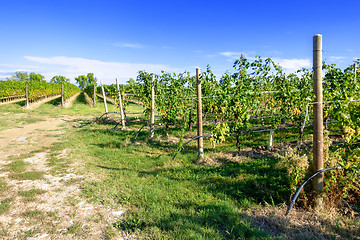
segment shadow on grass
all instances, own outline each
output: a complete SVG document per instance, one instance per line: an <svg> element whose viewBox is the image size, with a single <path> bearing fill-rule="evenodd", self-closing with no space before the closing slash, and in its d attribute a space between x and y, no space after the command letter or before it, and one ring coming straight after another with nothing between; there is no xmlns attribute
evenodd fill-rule
<svg viewBox="0 0 360 240"><path fill-rule="evenodd" d="M246 163L232 163L216 167L183 166L149 171L138 171L127 168L111 168L99 166L104 169L119 171L129 171L134 172L141 178L156 177L158 180L160 175L170 181L174 181L179 183L188 182L183 185L200 185L218 199L217 203L207 204L192 198L183 198L175 200L175 206L167 213L156 219L147 220L140 214L130 214L125 220L115 223L114 226L120 229L131 232L138 231L146 231L150 232L154 229L160 229L175 236L182 236L189 239L198 239L195 237L189 238L190 233L202 239L217 239L206 230L213 229L220 235L218 239L260 239L278 237L286 239L332 239L339 235L347 239L357 239L360 230L350 229L345 226L339 226L335 223L328 220L322 220L312 214L304 220L304 213L299 213L299 216L292 216L291 220L285 218L285 212L275 213L270 210L266 213L262 212L249 214L234 209L234 206L220 199L229 199L236 202L240 208L250 206L255 203L260 205L266 203L273 206L286 202L290 194L287 175L283 170L273 170L278 159L261 159ZM168 199L168 195L163 197Z"/></svg>
<svg viewBox="0 0 360 240"><path fill-rule="evenodd" d="M220 204L214 204L200 205L197 203L190 200L186 204L188 208L193 208L197 214L187 214L176 212L170 212L157 221L148 222L138 218L128 218L125 220L114 223L114 226L119 229L130 232L135 232L139 230L146 230L149 232L155 231L152 229L160 229L161 231L169 233L179 239L265 239L268 235L265 231L251 227L245 218L239 218L239 214L235 213L231 206Z"/></svg>
<svg viewBox="0 0 360 240"><path fill-rule="evenodd" d="M75 98L74 104L83 104L87 105L87 103L84 93L82 93L84 92L80 93L76 99Z"/></svg>
<svg viewBox="0 0 360 240"><path fill-rule="evenodd" d="M93 129L83 128L94 122L87 120L83 120L77 128L82 128L80 131L87 133L93 134L97 134L103 137L104 141L100 143L96 143L92 144L102 148L116 149L120 148L132 146L134 147L139 146L147 146L153 148L157 148L160 150L171 150L171 154L176 148L176 144L165 140L159 139L149 139L149 136L147 132L140 132L135 142L133 144L132 142L137 132L136 130L114 130L113 128L103 129ZM141 149L138 150L141 151Z"/></svg>
<svg viewBox="0 0 360 240"><path fill-rule="evenodd" d="M139 172L139 176L145 175L162 176L174 181L190 181L197 185L201 184L215 195L224 194L239 202L251 200L252 202L259 203L279 204L287 201L291 194L288 177L285 170L275 169L275 166L279 159L274 158L269 158L267 159L258 159L248 162L243 163L233 162L217 166L206 166L188 165L174 168L158 169L151 171L145 171ZM228 161L223 158L222 162Z"/></svg>

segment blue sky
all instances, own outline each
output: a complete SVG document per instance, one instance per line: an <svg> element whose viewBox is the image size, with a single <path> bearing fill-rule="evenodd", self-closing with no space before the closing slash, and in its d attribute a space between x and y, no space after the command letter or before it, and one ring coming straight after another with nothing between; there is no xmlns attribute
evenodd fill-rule
<svg viewBox="0 0 360 240"><path fill-rule="evenodd" d="M86 0L0 0L0 79L4 79L16 71L39 72L49 80L56 75L62 75L70 78L73 83L76 76L93 72L97 78L107 84L114 83L117 77L123 84L130 78L136 78L138 70L158 73L162 70L179 73L186 70L194 73L197 66L203 69L209 64L218 77L228 70L232 70L233 62L243 53L250 59L258 55L264 58L270 57L282 65L285 71L290 72L303 67L312 67L312 36L319 33L323 35L323 57L329 63L334 63L341 68L349 66L355 59L360 58L360 0L350 1L307 1L270 1L251 1L209 0L205 1L169 0L165 1L149 0L102 0L96 1Z"/></svg>

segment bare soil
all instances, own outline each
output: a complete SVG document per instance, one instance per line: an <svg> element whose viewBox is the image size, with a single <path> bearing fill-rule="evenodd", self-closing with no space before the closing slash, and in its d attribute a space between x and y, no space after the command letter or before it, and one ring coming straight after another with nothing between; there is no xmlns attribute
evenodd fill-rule
<svg viewBox="0 0 360 240"><path fill-rule="evenodd" d="M34 102L29 104L29 108L28 106L27 109L35 109L41 106L43 103L48 102L55 99L60 97L62 95L57 95L55 96L47 97L39 101Z"/></svg>
<svg viewBox="0 0 360 240"><path fill-rule="evenodd" d="M124 209L112 209L88 202L81 197L81 184L90 176L79 175L76 169L82 164L70 158L72 149L68 148L57 152L51 149L71 127L69 123L72 119L70 116L60 118L46 118L46 120L25 125L21 128L13 128L0 131L0 179L3 185L0 194L0 200L2 204L8 199L10 206L9 210L0 215L0 239L108 239L115 236L119 239L135 239L133 237L117 231L113 228L111 224L121 219ZM41 172L41 177L34 179L21 179L13 177L14 173L8 166L15 159L23 161L26 165L26 172ZM68 167L63 172L52 171L54 167L49 164L49 160L54 157L60 162L68 163ZM23 195L32 191L38 191L37 195L29 198Z"/></svg>
<svg viewBox="0 0 360 240"><path fill-rule="evenodd" d="M64 104L65 106L63 107L68 108L72 106L73 106L73 104L75 100L80 94L80 92L76 94L69 98L70 99L65 100L65 104Z"/></svg>

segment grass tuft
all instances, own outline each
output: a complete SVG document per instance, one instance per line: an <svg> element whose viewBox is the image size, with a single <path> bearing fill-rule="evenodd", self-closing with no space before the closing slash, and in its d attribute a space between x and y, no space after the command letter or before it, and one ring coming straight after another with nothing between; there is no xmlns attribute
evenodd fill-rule
<svg viewBox="0 0 360 240"><path fill-rule="evenodd" d="M36 200L36 198L35 197L39 195L43 194L47 191L40 189L30 189L32 190L23 191L19 191L18 195L24 197L26 202L31 202Z"/></svg>
<svg viewBox="0 0 360 240"><path fill-rule="evenodd" d="M30 172L16 173L10 174L9 177L10 178L17 180L39 180L44 178L44 172L40 171L28 171Z"/></svg>
<svg viewBox="0 0 360 240"><path fill-rule="evenodd" d="M68 227L66 234L75 234L80 232L82 225L80 222L77 222L72 225Z"/></svg>
<svg viewBox="0 0 360 240"><path fill-rule="evenodd" d="M3 214L7 212L10 208L10 204L13 200L13 198L6 198L0 202L0 214Z"/></svg>
<svg viewBox="0 0 360 240"><path fill-rule="evenodd" d="M11 163L7 165L7 167L10 171L18 173L20 172L24 172L26 170L26 166L29 165L23 161L24 160L15 160L11 162Z"/></svg>
<svg viewBox="0 0 360 240"><path fill-rule="evenodd" d="M22 214L24 217L31 218L40 218L40 219L44 218L44 215L42 211L36 210L29 210L27 211Z"/></svg>

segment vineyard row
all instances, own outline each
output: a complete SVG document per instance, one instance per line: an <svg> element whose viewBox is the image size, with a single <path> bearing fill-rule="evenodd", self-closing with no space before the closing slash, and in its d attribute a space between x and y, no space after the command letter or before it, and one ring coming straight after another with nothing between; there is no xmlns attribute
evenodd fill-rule
<svg viewBox="0 0 360 240"><path fill-rule="evenodd" d="M38 82L32 81L27 83L23 81L18 81L9 80L5 81L0 81L0 102L4 103L16 100L26 100L26 106L31 103L40 100L44 98L58 95L62 95L62 102L68 99L75 94L81 90L78 87L72 84L65 82L61 84L53 83L49 83L44 81Z"/></svg>

